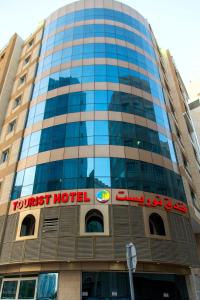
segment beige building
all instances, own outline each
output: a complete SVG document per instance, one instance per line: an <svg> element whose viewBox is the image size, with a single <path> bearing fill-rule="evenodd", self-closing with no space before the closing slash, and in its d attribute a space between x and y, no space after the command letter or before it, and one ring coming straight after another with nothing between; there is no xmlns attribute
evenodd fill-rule
<svg viewBox="0 0 200 300"><path fill-rule="evenodd" d="M187 87L188 92L190 100L191 101L189 102L194 101L200 97L200 81L199 79L195 79L193 80L192 80L188 83L186 87Z"/></svg>
<svg viewBox="0 0 200 300"><path fill-rule="evenodd" d="M200 228L199 157L197 144L187 104L188 96L180 76L168 51L160 51L149 24L137 11L116 1L87 1L81 0L61 8L50 15L31 37L23 41L15 34L7 46L0 53L0 131L0 274L1 278L0 299L34 299L71 300L130 299L129 285L126 261L126 244L132 242L136 248L138 264L133 277L136 299L184 299L199 300L199 236Z"/></svg>
<svg viewBox="0 0 200 300"><path fill-rule="evenodd" d="M195 130L197 135L198 143L200 143L200 117L199 119L200 115L200 99L197 98L197 99L189 103L190 112L191 116L194 126Z"/></svg>

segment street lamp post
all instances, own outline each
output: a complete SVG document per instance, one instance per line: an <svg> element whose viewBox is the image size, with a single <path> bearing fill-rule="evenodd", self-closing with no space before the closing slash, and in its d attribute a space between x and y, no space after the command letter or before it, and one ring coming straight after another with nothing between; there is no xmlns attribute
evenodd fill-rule
<svg viewBox="0 0 200 300"><path fill-rule="evenodd" d="M129 280L131 296L131 300L135 300L134 288L133 283L133 271L134 273L136 269L137 259L136 250L134 244L132 243L130 243L126 245L126 252L127 264L129 272Z"/></svg>

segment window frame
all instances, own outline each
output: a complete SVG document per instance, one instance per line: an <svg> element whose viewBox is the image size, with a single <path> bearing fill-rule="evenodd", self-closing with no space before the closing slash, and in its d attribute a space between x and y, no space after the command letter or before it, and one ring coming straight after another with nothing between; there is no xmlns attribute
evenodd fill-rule
<svg viewBox="0 0 200 300"><path fill-rule="evenodd" d="M147 237L154 239L167 240L171 240L170 226L169 225L168 214L165 210L152 208L148 207L144 207L143 209L143 213L145 229L145 233ZM165 235L161 235L153 234L150 233L149 220L149 218L152 213L156 213L157 214L162 218L164 225L165 231ZM152 195L150 195L149 193L149 197L152 197Z"/></svg>
<svg viewBox="0 0 200 300"><path fill-rule="evenodd" d="M79 224L80 236L108 236L110 235L109 220L109 205L105 204L92 204L94 205L88 204L90 205L82 205L80 208L80 218ZM86 232L86 228L85 221L86 216L90 210L94 210L92 209L100 211L103 217L103 227L104 231L102 232Z"/></svg>
<svg viewBox="0 0 200 300"><path fill-rule="evenodd" d="M22 94L21 94L15 98L13 102L14 102L13 105L13 110L17 108L17 106L18 108L22 101Z"/></svg>
<svg viewBox="0 0 200 300"><path fill-rule="evenodd" d="M104 232L104 217L102 213L99 209L92 209L88 211L85 216L85 232L90 233L100 233ZM87 230L89 225L90 220L95 217L97 217L97 221L98 220L100 224L101 222L102 230L100 231L89 231Z"/></svg>
<svg viewBox="0 0 200 300"><path fill-rule="evenodd" d="M22 277L14 278L16 277L10 278L3 278L2 281L0 291L0 299L3 299L1 298L3 289L4 282L15 281L17 282L17 286L15 298L12 299L14 300L27 300L25 299L18 298L19 294L20 286L21 281L24 281L35 280L36 284L35 285L35 289L34 298L30 299L31 300L36 300L37 294L38 277L36 276L32 276L34 277Z"/></svg>
<svg viewBox="0 0 200 300"><path fill-rule="evenodd" d="M15 131L17 122L17 119L12 120L11 122L9 122L7 130L7 134L13 133Z"/></svg>
<svg viewBox="0 0 200 300"><path fill-rule="evenodd" d="M0 164L2 164L8 161L10 152L10 148L7 148L1 152Z"/></svg>
<svg viewBox="0 0 200 300"><path fill-rule="evenodd" d="M151 213L148 218L149 226L149 230L151 235L153 235L166 236L165 223L163 219L160 215L161 214L157 213L153 212L155 213ZM163 233L161 234L156 233L158 232L158 228L159 226L157 225L161 225L162 222L162 224ZM155 217L158 218L160 224L158 224L158 221L156 225L156 222L154 222L158 220L153 220L151 219ZM152 234L151 230L152 231L154 232ZM151 229L152 226L152 230Z"/></svg>
<svg viewBox="0 0 200 300"><path fill-rule="evenodd" d="M33 46L35 38L34 37L31 39L30 40L28 43L28 47L31 48Z"/></svg>
<svg viewBox="0 0 200 300"><path fill-rule="evenodd" d="M29 214L27 215L26 215L22 221L21 226L20 233L20 237L34 236L35 230L36 219L34 215L33 214ZM28 227L25 223L24 225L24 221L30 220L28 219L30 219L31 224L28 225ZM30 232L34 232L30 234L26 234L22 235L24 231L26 231L24 232L28 231L27 229L29 229ZM27 230L23 230L23 226L26 226L26 229Z"/></svg>
<svg viewBox="0 0 200 300"><path fill-rule="evenodd" d="M26 66L30 63L31 57L31 55L29 55L25 57L24 62L24 66Z"/></svg>
<svg viewBox="0 0 200 300"><path fill-rule="evenodd" d="M20 212L19 217L17 228L16 235L16 241L27 240L34 239L38 238L39 227L40 217L40 209L36 209L34 210L28 210ZM35 219L35 223L34 234L32 235L22 236L20 235L21 231L21 229L23 221L28 215L32 215Z"/></svg>
<svg viewBox="0 0 200 300"><path fill-rule="evenodd" d="M19 86L24 85L26 83L27 75L26 73L24 74L21 76L20 75L19 82Z"/></svg>

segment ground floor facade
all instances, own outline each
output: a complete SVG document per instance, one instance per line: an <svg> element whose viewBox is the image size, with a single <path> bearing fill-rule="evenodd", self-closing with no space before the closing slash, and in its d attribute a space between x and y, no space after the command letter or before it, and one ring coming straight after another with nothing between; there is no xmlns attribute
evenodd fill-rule
<svg viewBox="0 0 200 300"><path fill-rule="evenodd" d="M130 300L129 279L125 264L120 262L108 263L91 263L91 262L79 264L71 262L64 264L50 264L42 265L6 266L5 273L1 275L1 280L0 299L29 300L27 299L40 300L109 300L115 299L118 300ZM186 268L151 264L141 264L133 277L135 296L135 300L159 300L163 299L176 300L198 300L195 288L194 276L190 274L190 270ZM96 268L99 264L99 270Z"/></svg>

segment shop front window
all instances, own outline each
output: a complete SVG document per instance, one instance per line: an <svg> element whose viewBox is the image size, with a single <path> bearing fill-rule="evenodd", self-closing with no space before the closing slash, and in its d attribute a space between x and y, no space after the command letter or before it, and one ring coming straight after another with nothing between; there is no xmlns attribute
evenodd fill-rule
<svg viewBox="0 0 200 300"><path fill-rule="evenodd" d="M43 273L45 274L40 274L38 277L38 282L37 295L36 300L57 300L57 296L58 280L58 274L56 273Z"/></svg>
<svg viewBox="0 0 200 300"><path fill-rule="evenodd" d="M26 278L20 279L16 278L18 279L4 279L2 283L2 286L0 296L1 294L0 299L1 299L12 300L10 299L21 300L36 299L36 285L37 279L35 278Z"/></svg>
<svg viewBox="0 0 200 300"><path fill-rule="evenodd" d="M163 299L174 300L189 300L186 283L184 276L177 275L173 274L139 273L134 273L133 278L135 295L135 299L140 300L159 300ZM129 280L127 272L82 272L82 300L131 300L130 293Z"/></svg>
<svg viewBox="0 0 200 300"><path fill-rule="evenodd" d="M58 278L58 273L43 273L35 277L7 278L3 279L0 288L0 299L11 300L57 300Z"/></svg>
<svg viewBox="0 0 200 300"><path fill-rule="evenodd" d="M1 295L1 299L16 299L16 295L17 287L18 282L16 281L4 281L3 283Z"/></svg>

